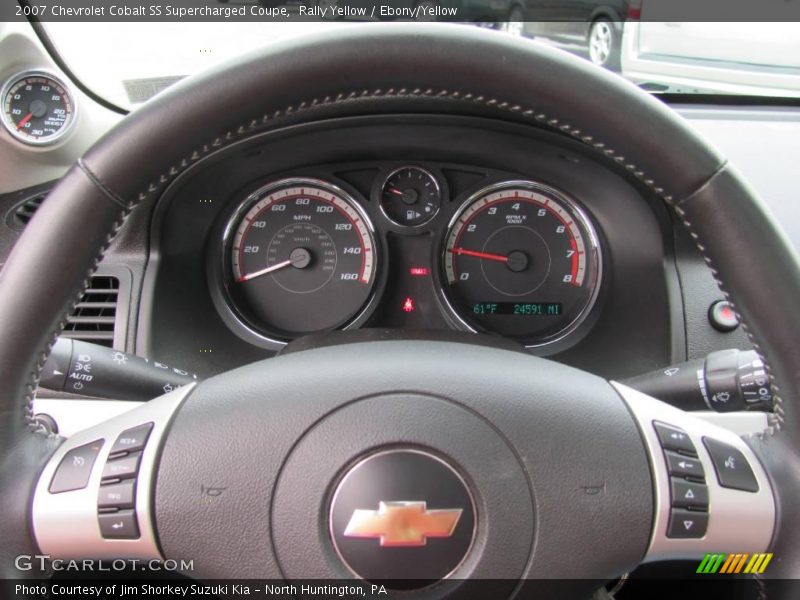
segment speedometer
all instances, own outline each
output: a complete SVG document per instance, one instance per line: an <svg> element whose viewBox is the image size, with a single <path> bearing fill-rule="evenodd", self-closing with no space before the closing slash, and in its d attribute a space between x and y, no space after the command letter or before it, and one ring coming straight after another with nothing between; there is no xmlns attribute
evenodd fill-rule
<svg viewBox="0 0 800 600"><path fill-rule="evenodd" d="M577 328L589 313L597 297L601 274L601 258L596 234L588 218L575 202L564 194L541 184L527 181L508 181L486 188L473 195L456 214L447 233L442 260L447 302L463 327L475 331L488 331L515 338L530 346L547 344L562 338Z"/></svg>
<svg viewBox="0 0 800 600"><path fill-rule="evenodd" d="M295 178L274 182L252 193L229 222L226 231L226 287L231 307L245 326L271 340L284 341L307 334L345 327L361 315L372 296L376 278L378 252L372 226L354 199L341 188L316 179Z"/></svg>

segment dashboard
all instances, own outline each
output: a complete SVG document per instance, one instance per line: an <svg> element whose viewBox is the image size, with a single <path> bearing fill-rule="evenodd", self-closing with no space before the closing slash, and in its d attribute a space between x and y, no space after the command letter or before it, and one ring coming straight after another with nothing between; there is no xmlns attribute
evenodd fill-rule
<svg viewBox="0 0 800 600"><path fill-rule="evenodd" d="M508 120L420 112L292 122L290 114L281 126L228 143L214 141L162 178L165 190L154 185L118 230L89 286L95 296L83 296L66 320L68 326L92 322L89 338L107 341L109 361L130 369L136 360L190 379L204 379L239 367L262 368L261 359L334 340L395 338L454 339L508 346L617 381L653 371L670 378L680 370L702 386L704 375L676 363L719 348L750 347L737 323L713 324L721 294L693 243L661 198L618 163L559 133ZM2 89L4 126L18 148L65 148L81 117L70 88L48 70L17 71ZM44 198L56 180L0 195L6 228L0 236L1 259L36 208L31 198ZM357 363L386 345L340 345L333 351L345 359L314 366L323 374L337 367L341 381L366 372ZM77 374L67 397L93 393L83 385L100 372L88 351L74 345L67 356ZM268 412L280 386L267 374L254 392L256 404ZM415 391L415 364L422 374L436 358L402 364L401 389ZM590 392L591 401L569 413L590 424L602 398ZM502 353L497 363L506 362L499 388L517 373L512 353ZM469 362L456 352L440 365L455 374ZM310 370L307 354L287 358L300 366L290 383ZM228 410L218 391L210 393L213 410ZM550 382L575 372L541 360L555 368ZM558 404L572 405L571 393L554 395ZM47 398L33 410L49 417ZM389 373L398 360L374 364ZM174 391L173 383L159 383L158 393ZM679 512L660 511L679 525ZM268 364L287 374L283 359ZM498 386L476 392L492 398ZM98 515L92 495L90 518Z"/></svg>
<svg viewBox="0 0 800 600"><path fill-rule="evenodd" d="M408 115L346 119L288 128L248 140L198 163L168 189L153 211L150 257L142 295L143 316L137 335L157 355L186 354L187 338L202 360L225 348L212 361L222 369L280 351L295 338L341 330L363 329L481 333L511 340L535 355L556 355L569 363L610 369L618 377L671 360L673 295L678 287L675 268L665 268L664 256L671 253L671 220L664 206L635 183L570 142L546 132L485 119Z"/></svg>
<svg viewBox="0 0 800 600"><path fill-rule="evenodd" d="M324 337L329 331L486 335L608 378L622 379L721 349L751 347L741 329L720 332L709 323L709 308L722 297L695 246L662 203L614 164L553 133L489 120L406 115L332 121L274 131L237 144L196 163L161 196L138 207L107 252L98 272L99 282L117 281L115 313L107 337L110 345L208 376L274 355L296 340ZM5 113L0 139L0 264L5 260L24 224L67 167L121 117L104 108L58 68L25 25L5 24L0 44L14 61L0 61ZM729 108L679 105L675 108L721 148L758 188L797 245L797 206L794 201L792 149L800 126L798 114L790 108ZM13 103L17 93L45 96L46 113L36 117ZM302 182L298 197L287 198L293 182ZM296 261L255 277L250 276L291 259Z"/></svg>

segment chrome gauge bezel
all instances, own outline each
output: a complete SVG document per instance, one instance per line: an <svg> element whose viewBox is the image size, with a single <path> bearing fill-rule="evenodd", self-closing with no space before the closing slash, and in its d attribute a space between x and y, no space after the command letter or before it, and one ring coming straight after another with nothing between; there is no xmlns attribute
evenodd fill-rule
<svg viewBox="0 0 800 600"><path fill-rule="evenodd" d="M0 120L8 133L16 140L27 145L37 147L44 147L54 145L64 140L73 129L78 117L78 104L73 90L57 75L47 69L34 69L19 72L8 78L0 91ZM20 133L17 127L10 118L5 109L6 98L11 89L22 80L30 77L44 77L57 83L67 94L72 110L63 127L54 134L45 138L33 139Z"/></svg>
<svg viewBox="0 0 800 600"><path fill-rule="evenodd" d="M380 291L385 283L385 262L383 248L373 223L354 194L331 182L313 177L290 177L272 181L259 187L250 193L226 216L219 241L212 250L214 255L209 263L210 267L212 298L216 308L225 323L234 333L247 342L269 350L280 350L294 339L277 336L259 327L248 318L237 305L232 293L233 271L231 263L231 252L232 242L242 219L253 206L267 195L279 189L299 185L305 185L321 189L338 196L350 205L363 221L367 228L372 241L375 255L375 270L369 295L362 306L339 330L347 330L359 327L372 313L380 296ZM306 335L314 335L322 332L314 332Z"/></svg>
<svg viewBox="0 0 800 600"><path fill-rule="evenodd" d="M588 301L578 315L557 333L542 340L532 341L520 340L527 349L538 349L559 350L569 341L578 341L574 334L587 322L597 303L603 283L603 262L602 249L597 232L587 212L579 202L566 193L549 185L532 180L520 179L499 181L483 187L472 193L464 200L448 223L444 234L436 245L436 255L435 260L439 282L436 288L444 310L454 326L464 331L475 333L491 333L491 330L478 328L462 315L449 296L446 269L446 248L454 228L460 218L475 202L488 195L502 190L518 188L534 191L552 196L570 211L584 234L591 251L590 258L594 279L591 283L592 291Z"/></svg>
<svg viewBox="0 0 800 600"><path fill-rule="evenodd" d="M393 169L381 178L377 193L377 204L382 216L390 223L397 227L410 231L418 231L427 228L430 224L438 215L441 212L444 199L442 186L437 176L428 169L415 164L407 164ZM438 205L435 211L431 214L422 222L411 225L400 222L392 218L387 212L383 205L383 196L384 190L389 181L399 172L412 169L422 172L434 182L436 192L438 199Z"/></svg>

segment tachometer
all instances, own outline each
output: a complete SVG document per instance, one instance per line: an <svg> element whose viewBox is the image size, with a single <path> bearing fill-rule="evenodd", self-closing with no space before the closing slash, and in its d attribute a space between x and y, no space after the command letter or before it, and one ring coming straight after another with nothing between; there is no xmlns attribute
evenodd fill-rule
<svg viewBox="0 0 800 600"><path fill-rule="evenodd" d="M376 280L377 249L372 226L355 201L342 189L319 179L284 179L263 187L250 196L230 221L226 230L227 274L226 289L235 312L249 328L273 340L285 341L302 335L344 327L353 322L363 312L371 297Z"/></svg>
<svg viewBox="0 0 800 600"><path fill-rule="evenodd" d="M38 145L52 144L63 138L74 122L76 113L74 103L66 86L53 76L43 72L36 71L24 73L10 79L0 93L0 101L2 105L0 116L5 127L15 138L27 144Z"/></svg>
<svg viewBox="0 0 800 600"><path fill-rule="evenodd" d="M534 182L512 180L483 189L468 200L452 221L446 238L442 262L446 287L446 299L462 325L469 329L489 331L515 338L531 346L546 344L562 338L577 328L589 313L596 299L601 275L601 258L596 234L589 220L575 202L562 193Z"/></svg>

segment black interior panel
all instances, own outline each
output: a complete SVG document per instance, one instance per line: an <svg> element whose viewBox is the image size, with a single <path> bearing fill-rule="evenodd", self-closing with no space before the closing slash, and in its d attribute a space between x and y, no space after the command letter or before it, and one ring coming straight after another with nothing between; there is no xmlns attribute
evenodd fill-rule
<svg viewBox="0 0 800 600"><path fill-rule="evenodd" d="M452 216L470 194L490 183L510 179L529 179L555 187L576 198L590 215L600 238L605 266L601 295L585 325L560 344L530 350L607 377L623 378L669 363L675 353L674 325L683 331L681 307L671 307L669 288L676 279L669 232L672 227L665 207L608 164L600 161L579 145L541 130L488 120L421 116L389 116L327 121L273 132L238 144L199 163L171 186L155 211L149 267L142 295L137 353L169 357L172 363L208 375L263 358L274 352L242 339L224 323L211 298L218 284L208 266L221 259L221 232L227 218L251 191L268 182L293 175L325 179L349 191L359 201L374 224L384 252L378 304L364 327L447 329L454 325L438 295L440 245ZM444 202L438 215L423 228L407 229L390 222L378 207L377 194L383 175L406 164L419 165L437 174L444 187ZM409 266L429 267L431 275L426 278L409 276ZM414 298L416 311L406 314L400 307L407 296Z"/></svg>

